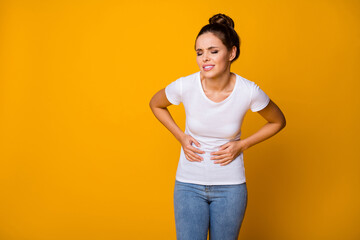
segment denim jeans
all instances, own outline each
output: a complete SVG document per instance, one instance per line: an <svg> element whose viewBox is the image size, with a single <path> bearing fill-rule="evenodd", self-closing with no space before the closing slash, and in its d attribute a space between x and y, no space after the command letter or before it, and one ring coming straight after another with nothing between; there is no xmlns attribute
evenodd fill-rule
<svg viewBox="0 0 360 240"><path fill-rule="evenodd" d="M209 229L209 240L237 240L247 205L247 188L246 183L230 185L204 185L182 182L175 180L174 195L174 205L176 232L177 240L206 240Z"/></svg>

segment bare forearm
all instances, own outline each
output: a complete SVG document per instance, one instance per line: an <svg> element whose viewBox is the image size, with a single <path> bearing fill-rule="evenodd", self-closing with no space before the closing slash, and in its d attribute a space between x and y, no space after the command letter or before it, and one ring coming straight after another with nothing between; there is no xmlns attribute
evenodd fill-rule
<svg viewBox="0 0 360 240"><path fill-rule="evenodd" d="M151 108L154 114L159 121L173 134L178 141L180 141L181 137L185 134L183 132L178 126L175 122L167 108L162 108L155 107Z"/></svg>
<svg viewBox="0 0 360 240"><path fill-rule="evenodd" d="M279 123L271 123L269 122L267 123L255 133L248 137L242 140L245 143L246 149L251 147L271 137L277 133L283 128L285 127L283 124Z"/></svg>

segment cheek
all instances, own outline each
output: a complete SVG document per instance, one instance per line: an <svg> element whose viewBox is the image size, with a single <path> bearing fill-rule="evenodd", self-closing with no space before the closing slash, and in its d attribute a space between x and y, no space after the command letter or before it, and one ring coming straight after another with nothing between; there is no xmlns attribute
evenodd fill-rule
<svg viewBox="0 0 360 240"><path fill-rule="evenodd" d="M224 59L222 56L217 56L213 58L214 62L215 63L217 63L215 64L221 66L225 64Z"/></svg>
<svg viewBox="0 0 360 240"><path fill-rule="evenodd" d="M201 63L200 58L198 57L196 57L196 61L197 65L199 65L200 67Z"/></svg>
<svg viewBox="0 0 360 240"><path fill-rule="evenodd" d="M226 65L228 61L229 56L228 56L225 54L221 55L220 57L220 54L217 58L217 60L219 64Z"/></svg>

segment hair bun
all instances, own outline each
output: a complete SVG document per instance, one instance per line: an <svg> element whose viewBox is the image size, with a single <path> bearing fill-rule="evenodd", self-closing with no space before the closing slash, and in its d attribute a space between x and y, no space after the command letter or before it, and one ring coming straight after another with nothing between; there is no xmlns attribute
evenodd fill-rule
<svg viewBox="0 0 360 240"><path fill-rule="evenodd" d="M213 16L209 19L209 23L212 24L221 24L234 28L234 21L228 16L224 14L219 14L221 13L217 14Z"/></svg>

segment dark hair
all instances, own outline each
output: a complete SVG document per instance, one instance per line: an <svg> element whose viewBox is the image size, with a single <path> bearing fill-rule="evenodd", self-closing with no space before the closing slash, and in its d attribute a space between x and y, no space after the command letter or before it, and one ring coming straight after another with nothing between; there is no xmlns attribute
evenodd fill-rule
<svg viewBox="0 0 360 240"><path fill-rule="evenodd" d="M230 52L233 46L236 46L236 56L231 62L235 61L239 56L240 54L240 39L238 35L234 29L234 21L228 16L220 13L213 16L209 19L209 24L206 25L201 29L196 38L195 43L199 36L207 32L210 32L217 36L227 48Z"/></svg>

